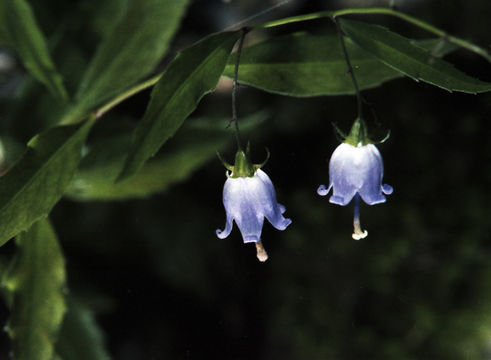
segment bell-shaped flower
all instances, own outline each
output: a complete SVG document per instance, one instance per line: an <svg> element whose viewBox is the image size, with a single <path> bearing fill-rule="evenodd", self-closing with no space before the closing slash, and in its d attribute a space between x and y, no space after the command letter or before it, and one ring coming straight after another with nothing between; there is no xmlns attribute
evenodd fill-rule
<svg viewBox="0 0 491 360"><path fill-rule="evenodd" d="M235 165L231 166L221 159L228 170L226 180L223 191L223 202L226 212L226 222L224 230L216 230L217 236L222 239L227 237L231 233L233 225L233 221L235 221L242 235L244 243L254 242L256 246L258 259L263 262L267 260L268 256L261 242L261 235L264 219L266 217L274 227L279 230L284 230L291 222L291 220L283 217L286 208L277 202L274 186L266 173L259 168L265 164L257 165L250 164L249 155L240 150L237 152Z"/></svg>
<svg viewBox="0 0 491 360"><path fill-rule="evenodd" d="M369 205L379 204L386 201L385 195L392 194L393 188L389 185L381 183L384 175L383 161L380 153L376 146L371 143L366 143L367 139L364 128L364 124L357 120L345 142L339 145L332 154L329 164L329 186L320 185L317 191L320 196L326 196L332 188L333 193L329 200L332 203L343 206L347 205L353 199L355 200L354 229L353 238L357 240L367 236L367 230L362 232L359 217L360 196L363 201Z"/></svg>

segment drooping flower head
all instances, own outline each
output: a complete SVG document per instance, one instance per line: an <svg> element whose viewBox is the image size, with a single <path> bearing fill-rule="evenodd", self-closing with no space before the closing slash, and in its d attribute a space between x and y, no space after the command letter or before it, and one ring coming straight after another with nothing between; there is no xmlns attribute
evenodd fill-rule
<svg viewBox="0 0 491 360"><path fill-rule="evenodd" d="M353 198L355 207L354 222L354 229L353 238L357 240L367 236L367 230L362 232L359 217L360 196L367 205L372 205L385 202L386 198L384 194L389 195L394 191L391 186L386 184L382 184L384 170L382 157L376 146L367 138L364 122L358 119L354 123L349 135L345 137L345 141L336 148L331 157L329 164L329 186L320 185L317 191L319 195L323 196L327 195L332 187L333 193L329 200L332 203L343 206L347 205Z"/></svg>
<svg viewBox="0 0 491 360"><path fill-rule="evenodd" d="M279 230L284 230L291 222L291 220L283 217L286 208L277 202L274 186L266 173L260 169L265 164L269 157L269 151L267 160L261 164L252 164L249 159L249 145L245 154L241 149L236 153L235 162L233 166L227 163L219 156L227 170L227 178L223 191L223 202L226 212L226 224L224 230L216 230L217 236L222 239L227 237L231 232L233 225L233 221L235 221L242 235L244 243L254 242L256 246L258 259L262 262L266 261L268 256L261 242L261 233L265 216L273 226Z"/></svg>

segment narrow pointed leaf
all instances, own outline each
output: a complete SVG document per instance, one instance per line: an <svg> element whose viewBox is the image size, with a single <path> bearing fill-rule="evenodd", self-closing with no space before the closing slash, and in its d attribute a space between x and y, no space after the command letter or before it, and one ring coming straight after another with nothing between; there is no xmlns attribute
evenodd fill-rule
<svg viewBox="0 0 491 360"><path fill-rule="evenodd" d="M338 19L340 25L344 33L365 50L378 58L383 62L394 69L414 79L423 81L450 91L457 91L469 93L476 93L491 91L491 83L484 82L469 76L458 70L451 64L435 57L430 53L417 46L408 39L402 36L392 32L381 26L352 20Z"/></svg>
<svg viewBox="0 0 491 360"><path fill-rule="evenodd" d="M167 50L170 42L178 27L187 7L188 0L141 0L139 1L130 1L128 7L118 23L109 32L99 47L83 79L77 94L78 103L64 123L76 121L97 105L105 103L153 72L155 67Z"/></svg>
<svg viewBox="0 0 491 360"><path fill-rule="evenodd" d="M234 141L232 130L224 128L230 119L190 119L186 123L169 145L165 152L148 161L138 173L124 181L113 183L123 166L125 158L124 152L128 147L131 139L129 135L120 135L92 146L87 155L82 161L79 168L67 190L67 196L72 199L83 201L98 201L121 200L146 197L167 190L170 186L185 180L190 177L192 173L209 162L216 160L216 150L222 151ZM267 113L261 112L241 119L241 134L247 134L250 129L254 128L261 122L265 120Z"/></svg>
<svg viewBox="0 0 491 360"><path fill-rule="evenodd" d="M75 125L51 128L30 140L27 151L19 161L4 176L0 177L0 246L23 230L27 230L33 223L41 217L46 216L63 194L73 175L81 157L81 149L93 121L91 120L82 125Z"/></svg>
<svg viewBox="0 0 491 360"><path fill-rule="evenodd" d="M54 355L54 346L57 336L66 308L64 297L65 285L65 267L64 258L55 233L48 220L42 219L34 224L28 231L20 234L16 239L18 246L18 253L12 267L3 279L3 284L12 295L11 314L7 330L12 341L13 355L14 360L51 360Z"/></svg>
<svg viewBox="0 0 491 360"><path fill-rule="evenodd" d="M5 45L14 49L21 59L25 67L32 75L46 86L52 94L63 100L68 98L61 76L57 71L55 66L50 56L45 38L41 30L37 25L35 17L31 8L26 0L2 0L0 3L0 45Z"/></svg>
<svg viewBox="0 0 491 360"><path fill-rule="evenodd" d="M241 34L237 32L226 32L214 34L180 52L167 69L153 90L151 99L143 118L135 130L127 159L118 180L126 178L136 173L150 157L154 155L163 144L177 131L184 121L195 109L201 98L206 94L214 90L227 61L232 48Z"/></svg>
<svg viewBox="0 0 491 360"><path fill-rule="evenodd" d="M104 344L104 340L102 331L98 326L95 320L94 315L87 307L69 297L68 302L68 309L64 319L63 324L59 332L59 337L56 344L56 350L62 360L109 360L110 358Z"/></svg>
<svg viewBox="0 0 491 360"><path fill-rule="evenodd" d="M270 92L285 95L301 97L327 95L354 94L353 83L347 71L346 63L337 35L327 35L317 36L304 33L297 33L272 39L243 49L239 70L239 82ZM387 81L401 77L401 73L385 65L376 57L365 51L351 41L347 41L346 44L360 89L366 89L376 87ZM230 58L224 72L225 76L232 78L234 73L235 59L235 53ZM436 40L432 39L420 43L425 49L433 49L437 44ZM437 55L441 56L456 49L446 44Z"/></svg>

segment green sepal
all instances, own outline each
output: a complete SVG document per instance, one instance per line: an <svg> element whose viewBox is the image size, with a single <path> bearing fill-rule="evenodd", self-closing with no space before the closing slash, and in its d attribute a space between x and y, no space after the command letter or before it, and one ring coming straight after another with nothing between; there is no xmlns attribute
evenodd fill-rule
<svg viewBox="0 0 491 360"><path fill-rule="evenodd" d="M267 147L265 148L266 152L266 159L260 164L255 164L253 165L255 169L256 170L261 168L266 165L270 158L270 152L268 148Z"/></svg>
<svg viewBox="0 0 491 360"><path fill-rule="evenodd" d="M344 142L356 147L374 143L369 139L367 132L367 128L365 123L363 119L357 118L354 122L351 128L349 135L345 138Z"/></svg>
<svg viewBox="0 0 491 360"><path fill-rule="evenodd" d="M233 171L233 166L226 161L218 151L216 151L217 156L222 163L225 168L230 171Z"/></svg>
<svg viewBox="0 0 491 360"><path fill-rule="evenodd" d="M247 147L245 154L243 150L238 150L235 157L235 162L233 168L231 178L243 177L253 177L256 171L253 164L251 163L249 153L250 155L250 148L249 143Z"/></svg>
<svg viewBox="0 0 491 360"><path fill-rule="evenodd" d="M228 163L221 155L221 154L217 152L218 157L226 169L230 171L230 173L225 174L230 178L249 177L253 177L258 169L262 168L266 164L270 157L270 153L268 148L266 148L266 159L260 164L253 164L250 160L250 145L248 142L245 153L242 149L238 150L235 156L235 162L233 166Z"/></svg>
<svg viewBox="0 0 491 360"><path fill-rule="evenodd" d="M386 134L385 137L380 140L375 142L375 144L381 144L388 140L389 139L391 134L391 130L389 129Z"/></svg>
<svg viewBox="0 0 491 360"><path fill-rule="evenodd" d="M344 142L347 137L347 135L338 127L336 123L333 122L331 123L335 131L335 135L339 142Z"/></svg>

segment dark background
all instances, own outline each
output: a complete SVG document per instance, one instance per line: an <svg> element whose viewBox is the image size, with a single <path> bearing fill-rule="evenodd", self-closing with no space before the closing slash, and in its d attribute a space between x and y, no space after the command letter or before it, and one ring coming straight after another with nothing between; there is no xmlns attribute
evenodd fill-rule
<svg viewBox="0 0 491 360"><path fill-rule="evenodd" d="M338 143L330 123L334 122L347 132L356 115L356 100L349 96L294 98L269 94L242 85L238 99L239 119L265 109L271 116L245 138L251 141L254 162L262 162L266 145L271 152L271 159L264 169L275 183L278 201L288 207L285 215L294 221L290 227L281 233L265 222L262 239L271 258L264 264L256 261L254 245L244 245L237 227L225 241L215 237L215 229L224 227L225 214L220 197L225 179L223 166L215 158L185 181L148 199L113 202L77 202L63 199L51 214L66 257L70 293L93 310L105 335L106 344L113 359L486 359L491 357L491 195L490 94L473 95L453 93L405 78L363 92L370 129L375 138L381 138L389 128L392 137L379 147L385 162L385 182L395 187L385 204L361 207L361 221L370 234L365 240L352 241L352 204L342 208L315 194L319 184L328 184L328 159ZM488 0L395 1L399 9L489 50L491 4ZM61 23L66 29L63 36L72 39L80 54L68 66L80 70L68 76L68 87L73 90L85 64L96 49L99 25L87 23L86 17L99 6L98 2L84 1L60 3L54 0L31 0L43 30L52 37ZM273 5L272 1L200 1L193 2L172 45L174 51ZM268 19L348 6L386 6L386 1L293 1L261 18ZM144 111L150 94L147 90L114 109L94 129L92 137L117 125L122 117L136 123ZM12 115L5 117L0 129L23 142L35 134L45 120L31 109L16 109L17 118L29 113L32 122L19 124ZM471 53L460 50L445 58L467 73L491 82L491 64ZM206 96L193 116L230 117L230 93L228 89ZM248 34L248 41L301 30L322 33L336 31L330 21L322 20ZM396 19L384 17L362 17L390 27L408 37L420 38L429 35ZM20 64L3 82L2 112L6 112L17 81L24 81ZM63 64L63 52L54 50L56 64ZM11 243L0 250L6 254L14 250ZM231 161L235 150L231 148L224 155ZM2 353L8 354L7 340ZM34 86L33 93L44 89Z"/></svg>

